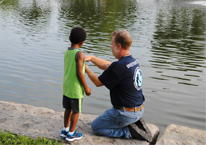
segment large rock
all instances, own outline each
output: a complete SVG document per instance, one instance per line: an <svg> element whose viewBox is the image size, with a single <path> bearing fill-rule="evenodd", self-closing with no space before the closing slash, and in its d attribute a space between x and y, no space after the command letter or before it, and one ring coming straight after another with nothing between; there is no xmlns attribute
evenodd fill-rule
<svg viewBox="0 0 206 145"><path fill-rule="evenodd" d="M163 136L157 141L156 145L206 145L206 131L203 130L193 129L186 127L176 125L172 124L168 126L163 134Z"/></svg>
<svg viewBox="0 0 206 145"><path fill-rule="evenodd" d="M39 107L30 106L30 105L19 104L8 102L0 101L0 130L17 134L25 135L29 136L33 138L42 137L49 138L57 140L62 140L59 136L63 126L63 112L56 112L50 109ZM73 145L80 144L89 144L93 145L100 144L128 144L148 145L149 143L145 141L141 141L133 139L123 139L111 138L100 136L95 135L92 131L90 125L93 120L98 116L95 115L81 114L77 125L76 130L83 133L83 138L80 140L72 142ZM158 127L152 124L147 124L152 134L154 140L158 138L159 131Z"/></svg>

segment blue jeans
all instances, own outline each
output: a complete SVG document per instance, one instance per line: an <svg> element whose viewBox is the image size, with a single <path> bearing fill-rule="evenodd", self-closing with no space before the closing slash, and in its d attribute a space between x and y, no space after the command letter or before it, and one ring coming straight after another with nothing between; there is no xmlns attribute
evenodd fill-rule
<svg viewBox="0 0 206 145"><path fill-rule="evenodd" d="M127 126L137 121L142 117L144 110L144 108L142 108L142 110L135 112L125 111L117 109L113 107L112 107L99 116L91 123L91 127L94 132L99 135L110 137L127 138L132 138L129 130Z"/></svg>

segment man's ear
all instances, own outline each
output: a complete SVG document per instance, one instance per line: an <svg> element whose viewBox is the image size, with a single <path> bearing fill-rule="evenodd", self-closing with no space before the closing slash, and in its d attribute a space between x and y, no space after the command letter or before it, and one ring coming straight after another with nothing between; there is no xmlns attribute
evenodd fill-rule
<svg viewBox="0 0 206 145"><path fill-rule="evenodd" d="M120 43L119 43L116 45L119 50L121 47L122 47Z"/></svg>

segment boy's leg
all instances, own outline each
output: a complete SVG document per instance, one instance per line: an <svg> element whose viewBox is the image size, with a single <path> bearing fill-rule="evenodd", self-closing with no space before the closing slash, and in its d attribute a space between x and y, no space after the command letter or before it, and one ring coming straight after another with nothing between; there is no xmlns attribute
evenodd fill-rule
<svg viewBox="0 0 206 145"><path fill-rule="evenodd" d="M71 107L71 103L72 103L70 98L66 97L68 96L63 95L63 99L62 104L63 104L63 108L65 108L64 117L64 126L66 129L69 125L70 120L72 111Z"/></svg>
<svg viewBox="0 0 206 145"><path fill-rule="evenodd" d="M78 121L79 113L81 113L82 101L82 99L71 99L71 107L72 111L70 128L69 132L74 132Z"/></svg>
<svg viewBox="0 0 206 145"><path fill-rule="evenodd" d="M71 119L70 124L70 129L68 134L67 135L66 140L69 141L73 141L77 139L81 139L82 137L82 133L76 132L75 130L78 120L79 114L81 111L82 99L71 99L72 105L71 107L72 111Z"/></svg>
<svg viewBox="0 0 206 145"><path fill-rule="evenodd" d="M71 109L65 109L64 116L64 127L67 128L69 127L69 125L71 117L72 112Z"/></svg>
<svg viewBox="0 0 206 145"><path fill-rule="evenodd" d="M74 132L76 127L76 125L78 121L79 113L72 113L71 118L70 130L68 131L73 132Z"/></svg>
<svg viewBox="0 0 206 145"><path fill-rule="evenodd" d="M72 113L71 108L71 103L70 98L66 97L68 96L63 95L63 101L62 99L63 108L65 108L64 117L64 127L62 131L61 132L60 137L66 137L67 134L69 129L68 129L70 121L71 115L71 111Z"/></svg>

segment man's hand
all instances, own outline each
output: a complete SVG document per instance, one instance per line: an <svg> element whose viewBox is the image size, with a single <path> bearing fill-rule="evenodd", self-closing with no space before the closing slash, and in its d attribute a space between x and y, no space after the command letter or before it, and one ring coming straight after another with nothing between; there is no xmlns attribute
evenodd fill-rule
<svg viewBox="0 0 206 145"><path fill-rule="evenodd" d="M86 55L85 58L85 62L90 62L93 56L91 55Z"/></svg>
<svg viewBox="0 0 206 145"><path fill-rule="evenodd" d="M90 89L89 87L85 89L85 92L87 96L90 96L91 94L91 87Z"/></svg>
<svg viewBox="0 0 206 145"><path fill-rule="evenodd" d="M111 64L109 61L96 57L92 55L87 55L83 58L85 58L85 62L90 62L90 61L99 68L103 70L106 70Z"/></svg>
<svg viewBox="0 0 206 145"><path fill-rule="evenodd" d="M85 65L85 71L90 79L94 84L97 88L98 87L103 86L103 85L98 78L98 77L93 71L89 69L88 65Z"/></svg>
<svg viewBox="0 0 206 145"><path fill-rule="evenodd" d="M85 66L85 72L88 73L89 68L87 63Z"/></svg>

